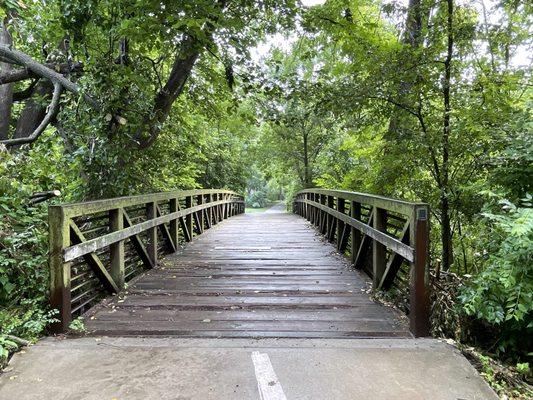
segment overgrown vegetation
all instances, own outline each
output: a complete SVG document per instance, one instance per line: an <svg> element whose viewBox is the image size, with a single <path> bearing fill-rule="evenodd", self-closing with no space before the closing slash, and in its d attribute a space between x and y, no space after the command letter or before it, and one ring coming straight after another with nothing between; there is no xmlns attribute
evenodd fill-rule
<svg viewBox="0 0 533 400"><path fill-rule="evenodd" d="M79 92L64 89L57 109L44 131L29 144L0 149L0 358L16 347L5 335L36 339L55 316L47 307L48 284L46 207L51 201L30 206L28 199L36 192L60 189L62 202L179 188L224 187L246 193L248 206L263 207L273 200L289 199L300 188L315 186L353 190L428 202L432 211L431 250L433 334L478 347L484 356L491 356L521 371L530 360L533 331L533 216L532 212L533 166L530 48L532 4L523 1L329 0L323 5L307 8L294 1L226 1L134 2L122 0L18 2L1 0L0 71L0 140L24 139L37 132L55 90L49 79L12 60L11 48L24 52L36 63L46 64L78 86ZM517 374L531 380L531 373Z"/></svg>

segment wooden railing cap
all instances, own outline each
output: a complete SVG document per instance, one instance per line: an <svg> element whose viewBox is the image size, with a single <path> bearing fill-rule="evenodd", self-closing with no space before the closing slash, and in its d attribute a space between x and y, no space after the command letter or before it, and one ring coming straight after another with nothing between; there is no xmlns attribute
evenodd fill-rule
<svg viewBox="0 0 533 400"><path fill-rule="evenodd" d="M429 208L428 203L418 202L412 202L390 198L383 196L357 192L338 190L334 190L318 188L310 188L299 191L296 195L311 193L337 197L345 199L343 200L356 201L362 203L371 205L409 216L412 216L414 210L421 208Z"/></svg>
<svg viewBox="0 0 533 400"><path fill-rule="evenodd" d="M108 211L114 209L128 207L153 202L164 201L173 198L183 198L191 196L214 194L228 194L240 197L244 196L230 190L222 189L196 189L194 190L178 190L148 194L112 198L90 201L74 203L69 203L49 206L53 208L61 208L64 214L70 218Z"/></svg>

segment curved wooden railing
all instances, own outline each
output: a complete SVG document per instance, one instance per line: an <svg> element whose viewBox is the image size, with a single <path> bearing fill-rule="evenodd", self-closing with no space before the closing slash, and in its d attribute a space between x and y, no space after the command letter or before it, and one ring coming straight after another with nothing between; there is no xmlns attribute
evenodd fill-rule
<svg viewBox="0 0 533 400"><path fill-rule="evenodd" d="M124 197L78 203L49 206L50 253L49 260L51 272L51 306L59 311L59 322L54 327L56 331L66 331L74 316L80 315L108 293L116 293L124 288L124 284L144 270L155 266L159 256L177 251L180 241L188 241L224 219L244 212L244 201L242 196L229 190L198 190L175 191L135 196Z"/></svg>
<svg viewBox="0 0 533 400"><path fill-rule="evenodd" d="M429 208L427 204L402 201L375 195L345 191L318 189L307 189L297 193L293 205L294 212L308 219L330 242L335 242L340 253L350 253L353 266L365 270L372 278L374 288L386 290L392 287L395 281L403 280L409 290L409 306L410 330L416 336L425 336L429 335L428 264L428 254ZM404 264L408 266L405 276L401 278L400 273Z"/></svg>

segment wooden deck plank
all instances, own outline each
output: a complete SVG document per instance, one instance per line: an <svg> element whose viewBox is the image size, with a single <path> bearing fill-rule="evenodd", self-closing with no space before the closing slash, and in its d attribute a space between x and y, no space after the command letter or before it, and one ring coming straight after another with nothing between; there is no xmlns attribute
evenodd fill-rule
<svg viewBox="0 0 533 400"><path fill-rule="evenodd" d="M155 268L138 277L124 294L106 300L87 315L86 326L91 333L97 335L262 338L260 337L334 338L410 337L405 320L395 311L373 301L369 296L367 280L359 272L352 269L331 244L323 240L303 219L291 214L279 213L266 213L233 217L208 230L176 253L168 256Z"/></svg>

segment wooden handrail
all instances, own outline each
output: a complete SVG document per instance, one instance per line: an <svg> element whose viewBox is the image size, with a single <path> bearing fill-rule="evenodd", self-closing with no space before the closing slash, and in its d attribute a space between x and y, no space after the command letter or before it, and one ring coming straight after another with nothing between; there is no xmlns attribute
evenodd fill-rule
<svg viewBox="0 0 533 400"><path fill-rule="evenodd" d="M372 266L366 270L372 278L374 288L387 290L392 286L404 260L410 264L409 279L410 303L409 307L410 329L415 336L427 336L429 332L428 262L429 236L429 206L424 203L409 202L363 193L336 190L318 189L305 189L296 194L293 205L293 211L312 222L330 242L336 242L338 250L342 253L346 252L349 240L351 243L351 261L356 268L362 268L367 261L366 254L371 254ZM368 210L364 221L362 210Z"/></svg>
<svg viewBox="0 0 533 400"><path fill-rule="evenodd" d="M50 206L49 211L49 240L50 246L49 261L51 276L51 306L59 310L59 322L53 327L57 332L67 331L75 311L80 313L87 307L97 301L101 292L116 293L123 289L126 280L135 277L135 270L126 277L126 269L135 267L135 260L145 268L151 268L157 264L158 253L168 253L178 250L180 231L185 241L189 241L222 220L244 212L244 197L229 190L205 189L166 192ZM125 255L125 240L131 241L130 254ZM159 245L160 236L165 243L162 249ZM78 269L83 272L79 273L72 272ZM140 214L132 217L130 213ZM80 293L71 293L85 289ZM76 286L71 284L76 279Z"/></svg>

